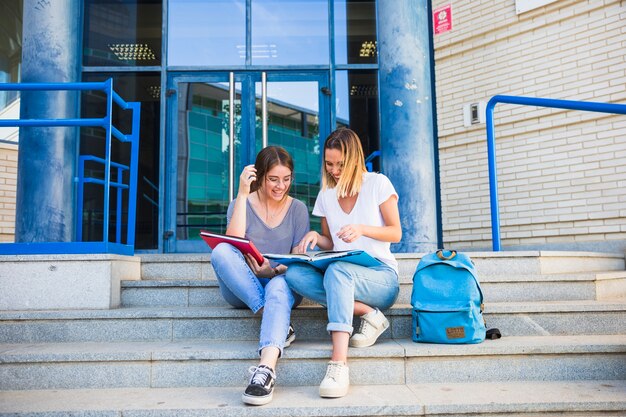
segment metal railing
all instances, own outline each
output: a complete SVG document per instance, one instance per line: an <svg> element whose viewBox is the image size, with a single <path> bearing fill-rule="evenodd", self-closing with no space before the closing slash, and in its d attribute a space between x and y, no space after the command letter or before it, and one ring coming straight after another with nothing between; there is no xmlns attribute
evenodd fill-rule
<svg viewBox="0 0 626 417"><path fill-rule="evenodd" d="M373 168L373 160L381 155L381 154L380 150L376 150L371 153L365 160L365 162L366 168L368 172L372 172Z"/></svg>
<svg viewBox="0 0 626 417"><path fill-rule="evenodd" d="M3 244L3 252L11 254L92 253L113 253L127 255L134 254L139 143L140 102L125 102L113 89L113 80L109 79L103 82L53 83L16 83L0 84L0 91L103 91L106 95L106 115L101 118L35 119L8 119L0 120L0 127L99 127L105 129L105 158L100 158L90 155L81 155L79 159L78 175L75 179L78 188L77 192L76 241L68 242L16 243ZM83 188L85 183L101 184L104 188L103 216L103 242L82 242L83 202ZM124 134L112 125L113 102L123 110L132 110L131 134ZM130 143L130 151L129 166L111 161L112 136L124 143ZM116 242L109 242L110 212L110 195L112 187L117 189L116 226ZM104 179L84 176L84 165L87 160L104 165ZM127 226L125 244L121 238L122 206L122 190L128 191ZM111 169L117 169L116 182L111 181ZM123 171L129 171L127 184L123 183Z"/></svg>
<svg viewBox="0 0 626 417"><path fill-rule="evenodd" d="M492 227L492 239L493 251L501 251L500 225L497 184L496 155L495 144L494 121L493 117L495 104L502 103L543 107L596 112L616 114L626 114L626 105L606 103L575 101L555 99L524 97L500 95L496 95L490 99L486 107L486 122L488 154L490 197L491 223Z"/></svg>

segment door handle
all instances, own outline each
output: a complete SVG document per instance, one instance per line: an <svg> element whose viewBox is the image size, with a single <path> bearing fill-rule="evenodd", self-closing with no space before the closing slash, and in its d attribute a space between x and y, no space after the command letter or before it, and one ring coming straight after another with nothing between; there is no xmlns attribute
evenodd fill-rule
<svg viewBox="0 0 626 417"><path fill-rule="evenodd" d="M262 80L262 141L262 146L263 148L267 147L268 143L268 126L267 103L267 76L266 72L262 72L261 76Z"/></svg>
<svg viewBox="0 0 626 417"><path fill-rule="evenodd" d="M233 200L234 196L234 131L235 95L235 91L234 72L230 72L229 75L229 169L229 183L228 190L229 202Z"/></svg>

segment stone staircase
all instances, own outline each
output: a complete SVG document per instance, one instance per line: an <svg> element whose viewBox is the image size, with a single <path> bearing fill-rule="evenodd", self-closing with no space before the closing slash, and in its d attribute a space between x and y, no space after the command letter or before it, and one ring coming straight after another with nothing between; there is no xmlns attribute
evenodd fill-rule
<svg viewBox="0 0 626 417"><path fill-rule="evenodd" d="M208 255L141 255L141 281L122 281L121 308L108 310L0 311L0 416L382 416L513 416L566 415L571 416L626 416L626 267L623 253L535 252L469 253L476 264L485 297L485 316L489 327L499 327L504 338L475 345L416 344L411 341L410 279L421 254L399 254L401 291L397 304L387 312L392 326L374 347L350 350L351 389L349 395L340 399L320 399L316 392L331 351L324 309L310 302L293 311L292 320L298 338L279 361L277 386L273 402L260 408L242 405L240 395L247 382L247 367L255 365L259 320L248 311L229 308L221 298Z"/></svg>

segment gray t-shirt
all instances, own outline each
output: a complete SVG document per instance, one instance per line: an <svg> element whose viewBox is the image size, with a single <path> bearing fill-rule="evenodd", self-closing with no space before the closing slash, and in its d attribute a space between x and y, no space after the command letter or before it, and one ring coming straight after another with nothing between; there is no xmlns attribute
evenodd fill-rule
<svg viewBox="0 0 626 417"><path fill-rule="evenodd" d="M269 253L286 254L291 252L292 248L296 246L310 229L309 215L305 204L299 200L293 199L289 208L283 220L280 224L273 228L267 226L252 208L250 202L247 200L246 209L246 226L245 237L252 241L261 253ZM233 213L235 199L229 205L227 212L227 221L229 224Z"/></svg>

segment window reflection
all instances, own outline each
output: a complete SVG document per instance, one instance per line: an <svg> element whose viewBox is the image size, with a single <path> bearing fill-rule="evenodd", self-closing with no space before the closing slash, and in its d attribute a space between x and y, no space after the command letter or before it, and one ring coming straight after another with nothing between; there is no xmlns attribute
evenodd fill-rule
<svg viewBox="0 0 626 417"><path fill-rule="evenodd" d="M335 57L336 64L352 64L377 63L376 9L374 0L334 0L334 13Z"/></svg>
<svg viewBox="0 0 626 417"><path fill-rule="evenodd" d="M267 83L268 117L268 143L285 148L294 158L295 170L294 181L289 192L291 196L302 201L312 210L320 188L320 146L319 83L315 81L272 81ZM256 135L257 139L256 146L258 151L262 148L261 103L261 83L257 83L257 97L256 104L257 120ZM321 230L319 217L311 217L311 227L316 230Z"/></svg>
<svg viewBox="0 0 626 417"><path fill-rule="evenodd" d="M327 64L329 60L328 29L328 0L252 0L252 65L314 65Z"/></svg>
<svg viewBox="0 0 626 417"><path fill-rule="evenodd" d="M366 157L378 149L380 145L379 130L378 96L377 79L377 71L350 70L346 71L336 71L336 97L337 127L346 126L354 130L360 137ZM378 161L374 159L373 170L378 171Z"/></svg>
<svg viewBox="0 0 626 417"><path fill-rule="evenodd" d="M85 5L84 58L84 65L93 66L150 66L159 65L161 61L162 5L161 0L86 0Z"/></svg>
<svg viewBox="0 0 626 417"><path fill-rule="evenodd" d="M183 66L200 65L209 66L232 65L244 65L246 55L246 11L245 0L169 0L168 35L168 66Z"/></svg>
<svg viewBox="0 0 626 417"><path fill-rule="evenodd" d="M0 28L2 28L0 36L0 83L11 83L20 81L20 73L22 45L22 0L5 0L0 3ZM0 113L7 107L16 101L19 96L19 92L15 91L0 91ZM9 130L17 135L17 128L5 129L0 129L0 139L6 139L9 134ZM15 104L16 107L9 118L19 118L19 105Z"/></svg>

